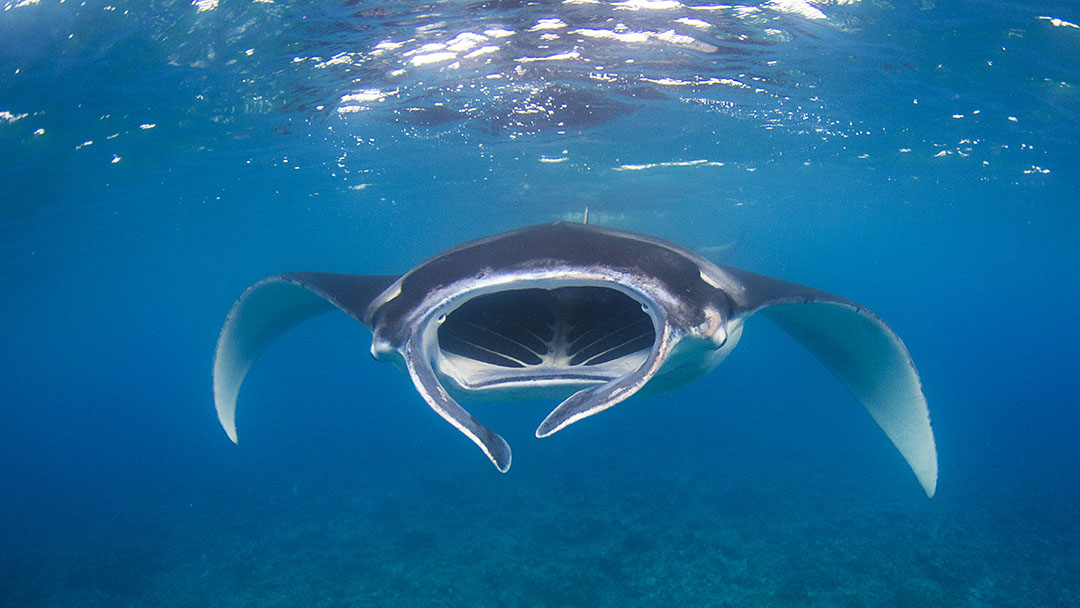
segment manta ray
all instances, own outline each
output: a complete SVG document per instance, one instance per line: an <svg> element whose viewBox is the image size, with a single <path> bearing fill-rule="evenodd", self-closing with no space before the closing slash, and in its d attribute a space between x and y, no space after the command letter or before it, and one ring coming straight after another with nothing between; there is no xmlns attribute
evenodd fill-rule
<svg viewBox="0 0 1080 608"><path fill-rule="evenodd" d="M372 334L371 352L376 360L392 362L409 376L417 392L437 414L478 445L501 473L510 469L511 451L505 440L475 419L458 401L472 400L562 399L538 427L536 437L545 437L618 404L636 394L659 393L687 385L715 369L740 341L746 320L759 311L811 352L861 403L907 461L928 497L935 493L937 478L937 454L927 406L916 368L903 342L881 318L861 305L831 293L712 262L686 248L658 238L595 225L559 222L527 227L464 243L438 254L400 276L298 272L267 277L248 288L233 305L220 332L213 368L213 392L219 421L233 443L237 441L235 410L240 387L253 362L282 334L307 319L337 309L360 321Z"/></svg>

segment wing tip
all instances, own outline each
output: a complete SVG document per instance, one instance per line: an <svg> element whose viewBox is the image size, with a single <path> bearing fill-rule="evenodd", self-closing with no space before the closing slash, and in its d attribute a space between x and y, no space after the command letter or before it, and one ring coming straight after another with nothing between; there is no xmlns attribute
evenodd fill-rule
<svg viewBox="0 0 1080 608"><path fill-rule="evenodd" d="M238 443L235 420L236 402L243 377L238 381L231 377L230 370L225 364L225 359L222 355L224 338L219 343L214 362L212 387L215 406L218 420L222 428L234 444Z"/></svg>
<svg viewBox="0 0 1080 608"><path fill-rule="evenodd" d="M215 399L218 420L222 428L233 443L238 445L238 439L235 422L235 400L231 404L220 399Z"/></svg>
<svg viewBox="0 0 1080 608"><path fill-rule="evenodd" d="M933 498L935 494L938 480L938 469L936 447L933 447L929 454L929 461L925 467L919 468L912 466L914 472L918 481L929 499Z"/></svg>

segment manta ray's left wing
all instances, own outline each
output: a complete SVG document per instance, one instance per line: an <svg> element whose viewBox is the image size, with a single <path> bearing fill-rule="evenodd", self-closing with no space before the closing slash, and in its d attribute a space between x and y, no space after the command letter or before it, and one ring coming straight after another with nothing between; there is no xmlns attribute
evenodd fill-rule
<svg viewBox="0 0 1080 608"><path fill-rule="evenodd" d="M235 410L237 397L244 378L253 363L276 339L301 322L337 308L362 322L369 303L398 277L392 276L370 276L323 273L290 273L266 278L247 289L233 306L221 331L217 345L213 371L213 390L219 421L232 441L236 443Z"/></svg>
<svg viewBox="0 0 1080 608"><path fill-rule="evenodd" d="M937 481L937 454L926 401L916 369L906 347L897 335L880 317L855 302L820 290L725 266L723 270L738 280L745 291L732 297L737 306L736 315L747 316L759 310L805 347L831 372L840 380L867 410L907 461L928 496L933 497Z"/></svg>

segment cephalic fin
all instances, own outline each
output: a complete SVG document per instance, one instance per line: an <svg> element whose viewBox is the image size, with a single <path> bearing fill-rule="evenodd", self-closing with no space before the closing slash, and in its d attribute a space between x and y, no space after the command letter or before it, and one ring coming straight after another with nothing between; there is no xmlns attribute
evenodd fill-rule
<svg viewBox="0 0 1080 608"><path fill-rule="evenodd" d="M480 447L500 472L504 473L509 470L511 463L511 450L506 441L500 436L482 425L447 393L433 370L425 348L422 343L422 332L416 332L406 344L403 355L409 375L417 391L434 411Z"/></svg>
<svg viewBox="0 0 1080 608"><path fill-rule="evenodd" d="M535 433L538 438L546 437L578 421L607 409L625 400L640 390L660 369L670 353L672 347L678 340L677 333L671 325L664 324L660 329L655 343L644 363L633 371L606 383L581 390L573 394L554 409L542 422Z"/></svg>

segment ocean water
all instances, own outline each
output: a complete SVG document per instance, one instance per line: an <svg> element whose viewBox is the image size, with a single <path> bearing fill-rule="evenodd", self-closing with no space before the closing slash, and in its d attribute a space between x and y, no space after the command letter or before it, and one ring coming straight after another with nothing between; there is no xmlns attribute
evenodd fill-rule
<svg viewBox="0 0 1080 608"><path fill-rule="evenodd" d="M454 606L544 608L623 606L1080 606L1080 356L1080 210L1080 11L1074 2L785 0L726 4L680 0L439 0L428 2L3 0L0 4L0 503L0 606ZM937 495L928 500L901 457L861 407L815 360L765 318L751 318L737 349L713 374L673 394L634 398L541 441L532 433L555 402L479 403L469 408L514 448L514 467L502 476L467 439L430 411L404 375L371 359L367 329L338 312L311 320L286 334L256 363L239 397L239 445L230 443L214 415L210 371L217 334L233 301L252 282L283 271L399 273L464 240L536 223L581 219L587 207L590 222L665 237L732 265L844 294L881 314L904 339L922 375L941 460Z"/></svg>

